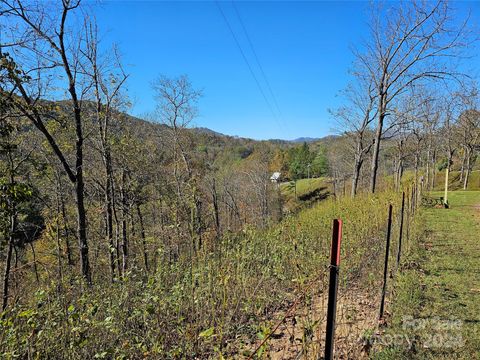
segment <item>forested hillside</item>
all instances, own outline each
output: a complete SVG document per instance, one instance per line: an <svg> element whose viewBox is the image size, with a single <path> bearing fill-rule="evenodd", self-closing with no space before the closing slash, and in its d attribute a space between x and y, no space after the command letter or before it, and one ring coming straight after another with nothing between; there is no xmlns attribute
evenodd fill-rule
<svg viewBox="0 0 480 360"><path fill-rule="evenodd" d="M382 277L385 234L393 230L392 246L400 253L405 209L405 252L407 256L424 234L419 213L427 198L446 208L449 201L436 193L433 200L424 195L433 190L479 190L480 98L476 74L468 70L475 55L469 51L478 40L467 18L457 14L448 1L372 4L368 40L354 49L354 61L349 72L350 83L339 95L340 105L329 110L332 132L324 137L308 133L295 140L257 140L222 134L198 124L203 84L194 84L187 75L164 76L161 70L148 86L156 108L143 117L130 115L132 106L128 84L133 75L126 71L119 48L102 40L93 8L80 1L66 0L59 2L0 0L0 258L2 301L0 320L0 357L10 359L56 358L75 359L153 359L264 358L286 344L298 351L278 358L318 358L324 346L323 317L332 219L344 218L340 307L343 322L339 328L345 359L371 355L369 347L358 342L376 328L378 295ZM400 255L389 275L392 280L401 269ZM282 318L283 335L275 334L274 321ZM289 311L296 304L303 315L291 315Z"/></svg>

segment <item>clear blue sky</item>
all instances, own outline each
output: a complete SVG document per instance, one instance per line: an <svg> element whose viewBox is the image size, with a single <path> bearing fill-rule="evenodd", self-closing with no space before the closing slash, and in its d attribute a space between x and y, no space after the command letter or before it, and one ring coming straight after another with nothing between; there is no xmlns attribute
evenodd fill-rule
<svg viewBox="0 0 480 360"><path fill-rule="evenodd" d="M228 1L219 3L267 97L270 107L266 103L216 3L210 2L116 1L108 1L94 8L105 45L112 42L118 43L129 75L128 90L134 105L130 112L139 117L155 108L150 82L160 74L171 76L187 74L196 88L203 89L203 97L199 105L200 115L193 124L227 134L258 139L282 138L291 139L304 136L321 137L333 132L334 123L328 113L328 108L334 108L341 101L335 96L348 83L348 69L352 61L351 46L359 44L367 35L368 2L235 2L236 7L276 99L281 114L272 115L278 112L232 2ZM480 11L479 1L461 5Z"/></svg>

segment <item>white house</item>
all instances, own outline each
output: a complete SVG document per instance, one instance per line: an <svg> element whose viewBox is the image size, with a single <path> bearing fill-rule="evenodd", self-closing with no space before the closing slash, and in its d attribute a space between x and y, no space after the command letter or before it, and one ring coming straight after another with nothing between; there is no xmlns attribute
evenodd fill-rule
<svg viewBox="0 0 480 360"><path fill-rule="evenodd" d="M281 173L279 172L274 172L270 178L271 182L276 183L280 181L281 177Z"/></svg>

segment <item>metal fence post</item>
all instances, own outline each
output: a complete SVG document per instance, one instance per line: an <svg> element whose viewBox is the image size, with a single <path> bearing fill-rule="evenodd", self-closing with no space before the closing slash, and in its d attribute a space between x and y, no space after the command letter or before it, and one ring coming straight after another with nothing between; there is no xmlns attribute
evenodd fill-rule
<svg viewBox="0 0 480 360"><path fill-rule="evenodd" d="M410 204L411 209L410 210L413 215L414 211L414 199L415 193L415 189L413 186L412 191L410 195L411 195Z"/></svg>
<svg viewBox="0 0 480 360"><path fill-rule="evenodd" d="M399 238L398 248L397 259L397 268L399 267L401 255L402 247L403 228L404 218L405 198L405 192L403 192L402 195L402 202L400 215L400 219Z"/></svg>
<svg viewBox="0 0 480 360"><path fill-rule="evenodd" d="M407 189L406 198L406 205L405 209L406 213L406 242L409 242L410 238L410 232L411 212L411 204L410 192L411 192L410 188Z"/></svg>
<svg viewBox="0 0 480 360"><path fill-rule="evenodd" d="M330 271L327 315L326 334L325 353L324 360L332 360L334 351L335 324L336 310L336 305L338 285L338 280L340 257L340 248L342 233L342 221L339 219L335 219L333 222Z"/></svg>
<svg viewBox="0 0 480 360"><path fill-rule="evenodd" d="M386 291L387 282L388 264L389 255L390 239L391 234L392 216L392 211L393 207L390 203L389 207L388 222L387 226L386 249L384 269L382 294L380 308L380 314L379 319L383 319Z"/></svg>

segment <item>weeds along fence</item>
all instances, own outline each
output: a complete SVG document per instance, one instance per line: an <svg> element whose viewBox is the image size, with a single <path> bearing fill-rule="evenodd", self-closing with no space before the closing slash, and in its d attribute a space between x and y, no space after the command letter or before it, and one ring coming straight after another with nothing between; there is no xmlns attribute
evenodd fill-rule
<svg viewBox="0 0 480 360"><path fill-rule="evenodd" d="M327 297L332 219L343 219L343 229L336 315L335 354L353 358L360 347L357 340L377 326L384 268L388 205L392 204L393 212L389 274L395 272L400 224L401 193L387 192L374 195L360 195L355 198L328 199L265 230L246 229L240 234L226 234L216 243L208 243L198 252L181 252L177 258L171 259L159 248L156 270L148 276L133 267L123 280L108 286L96 285L90 289L82 289L67 273L61 283L51 280L26 301L14 304L0 323L0 349L3 356L82 359L89 358L151 358L155 359L244 357L261 358L267 354L273 358L316 358L324 353ZM407 252L415 233L414 205L410 191L406 197L403 247ZM389 310L389 284L386 293L385 313Z"/></svg>
<svg viewBox="0 0 480 360"><path fill-rule="evenodd" d="M399 199L395 194L363 198L371 204L376 204L375 208L384 212L368 212L372 216L368 225L360 226L365 232L360 235L358 243L352 243L359 228L349 221L348 213L344 213L344 240L340 241L342 237L342 222L334 219L331 252L331 265L320 270L315 278L309 281L285 310L278 313L278 317L270 319L259 334L259 339L248 354L247 359L263 358L266 354L273 359L327 359L340 358L355 359L367 356L371 347L370 336L388 321L391 289L395 273L401 269L402 254L410 251L411 240L418 230L414 217L420 195L409 189L401 194ZM340 257L343 257L341 266L336 250L342 242ZM383 216L383 223L373 216ZM349 232L349 225L353 227ZM340 284L335 283L340 279Z"/></svg>

